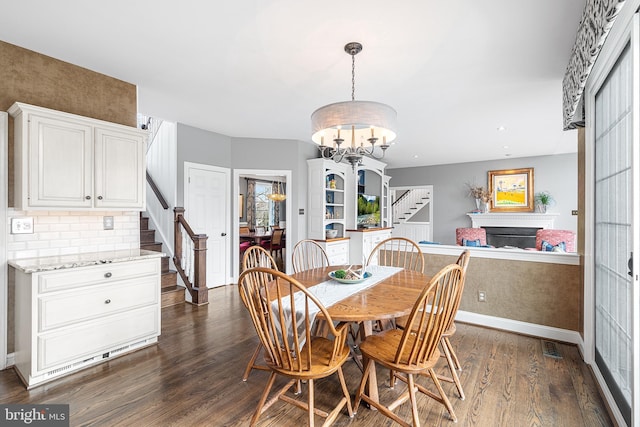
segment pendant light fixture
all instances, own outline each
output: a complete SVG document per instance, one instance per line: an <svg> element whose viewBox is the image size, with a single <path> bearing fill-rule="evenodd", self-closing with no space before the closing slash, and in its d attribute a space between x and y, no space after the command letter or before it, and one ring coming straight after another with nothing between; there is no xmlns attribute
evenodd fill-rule
<svg viewBox="0 0 640 427"><path fill-rule="evenodd" d="M351 101L347 101L330 104L317 109L311 116L312 128L312 140L317 144L323 158L332 159L336 162L347 161L351 164L354 171L357 166L362 163L363 155L378 159L383 158L392 141L396 138L396 126L397 112L391 107L376 101L355 101L355 56L362 51L363 45L357 42L351 42L344 46L344 51L352 57L352 84ZM381 155L376 155L376 147L380 147Z"/></svg>
<svg viewBox="0 0 640 427"><path fill-rule="evenodd" d="M285 200L286 199L286 195L283 190L280 182L279 180L276 186L272 184L272 188L275 187L275 192L273 192L267 195L267 197L271 200L275 202L281 202Z"/></svg>

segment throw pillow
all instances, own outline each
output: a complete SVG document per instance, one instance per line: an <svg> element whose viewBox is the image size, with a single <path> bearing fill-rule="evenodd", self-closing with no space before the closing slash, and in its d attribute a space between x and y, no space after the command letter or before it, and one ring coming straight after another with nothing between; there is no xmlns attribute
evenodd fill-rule
<svg viewBox="0 0 640 427"><path fill-rule="evenodd" d="M476 247L480 247L481 245L480 240L478 239L474 240L470 240L463 238L462 241L462 246Z"/></svg>
<svg viewBox="0 0 640 427"><path fill-rule="evenodd" d="M548 242L544 240L543 239L541 246L541 250L543 251L558 252L566 252L566 244L565 242L561 242L556 245L553 245Z"/></svg>

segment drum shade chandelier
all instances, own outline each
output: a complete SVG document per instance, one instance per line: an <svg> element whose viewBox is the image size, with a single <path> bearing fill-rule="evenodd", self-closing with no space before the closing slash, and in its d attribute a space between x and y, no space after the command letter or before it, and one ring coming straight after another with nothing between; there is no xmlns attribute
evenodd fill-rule
<svg viewBox="0 0 640 427"><path fill-rule="evenodd" d="M353 170L362 163L363 156L367 156L377 159L383 158L392 141L396 138L396 126L397 112L391 107L376 101L355 101L355 55L362 51L363 45L357 42L350 42L344 46L344 51L352 57L352 84L351 101L347 101L330 104L317 109L311 116L312 128L312 139L318 146L323 158L332 159L338 163L345 159L352 165ZM376 155L376 147L380 147L381 155ZM348 142L343 145L346 137Z"/></svg>

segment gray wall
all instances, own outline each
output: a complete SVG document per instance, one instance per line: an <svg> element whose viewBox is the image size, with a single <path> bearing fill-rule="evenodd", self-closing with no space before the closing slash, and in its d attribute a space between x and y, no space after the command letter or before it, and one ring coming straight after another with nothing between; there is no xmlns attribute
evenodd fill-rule
<svg viewBox="0 0 640 427"><path fill-rule="evenodd" d="M467 196L469 183L488 187L487 171L493 170L512 169L530 167L534 167L534 192L549 191L556 201L555 205L548 209L548 212L560 214L555 223L555 228L577 231L577 216L572 216L571 211L577 209L577 154L562 154L560 155L531 157L422 167L387 169L387 174L391 176L390 187L425 185L433 185L433 209L434 241L446 244L455 244L455 228L460 227L468 227L472 224L466 213L475 209L475 200Z"/></svg>
<svg viewBox="0 0 640 427"><path fill-rule="evenodd" d="M231 168L231 138L227 136L178 123L177 132L177 206L184 206L184 161L227 168Z"/></svg>
<svg viewBox="0 0 640 427"><path fill-rule="evenodd" d="M316 157L318 153L317 145L311 143L292 140L261 139L251 138L234 138L188 126L183 124L178 124L177 135L178 139L177 158L177 199L178 206L184 206L184 165L185 161L233 169L286 170L292 170L292 181L286 183L293 197L286 202L292 204L292 218L286 218L288 241L292 244L306 237L306 215L298 215L298 209L306 209L307 197L307 168L306 159ZM232 192L233 182L230 189Z"/></svg>

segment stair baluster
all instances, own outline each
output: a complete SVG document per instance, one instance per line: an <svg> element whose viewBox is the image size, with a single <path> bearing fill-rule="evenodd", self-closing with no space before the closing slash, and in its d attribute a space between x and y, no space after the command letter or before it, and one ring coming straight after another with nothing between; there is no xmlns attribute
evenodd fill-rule
<svg viewBox="0 0 640 427"><path fill-rule="evenodd" d="M205 234L195 234L184 217L184 208L177 206L174 210L175 225L174 240L174 263L182 279L191 295L192 303L196 305L201 305L208 304L208 290L206 284L206 241L209 237Z"/></svg>

